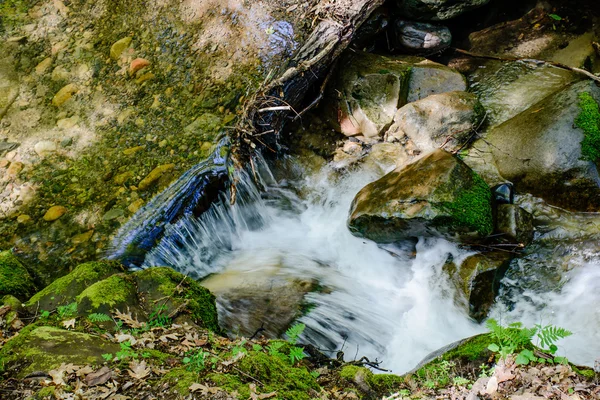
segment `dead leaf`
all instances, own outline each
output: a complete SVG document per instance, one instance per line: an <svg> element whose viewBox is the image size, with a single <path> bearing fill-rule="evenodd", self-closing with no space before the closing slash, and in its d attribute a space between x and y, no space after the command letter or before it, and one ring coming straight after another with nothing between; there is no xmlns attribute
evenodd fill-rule
<svg viewBox="0 0 600 400"><path fill-rule="evenodd" d="M73 319L62 321L63 326L67 329L71 328L75 328L76 318L73 318Z"/></svg>
<svg viewBox="0 0 600 400"><path fill-rule="evenodd" d="M222 389L218 387L209 387L205 385L198 383L193 383L189 388L190 392L195 392L199 391L203 394L215 394L219 393Z"/></svg>
<svg viewBox="0 0 600 400"><path fill-rule="evenodd" d="M133 318L131 313L128 308L129 313L123 313L118 310L114 310L114 317L120 320L124 322L123 323L133 328L141 328L145 325L144 324Z"/></svg>
<svg viewBox="0 0 600 400"><path fill-rule="evenodd" d="M76 376L78 377L82 377L89 374L93 372L93 368L92 367L88 365L80 369L76 372Z"/></svg>
<svg viewBox="0 0 600 400"><path fill-rule="evenodd" d="M140 379L140 380L145 378L150 374L151 370L146 366L146 362L144 361L138 362L140 361L134 360L129 364L129 368L128 372L131 377L136 379Z"/></svg>
<svg viewBox="0 0 600 400"><path fill-rule="evenodd" d="M135 345L137 342L136 338L130 334L127 334L119 333L115 335L115 339L120 343L124 342L129 341L131 345Z"/></svg>
<svg viewBox="0 0 600 400"><path fill-rule="evenodd" d="M57 369L51 370L48 373L49 376L52 377L52 382L57 386L66 385L65 377L70 374L78 370L80 368L72 364L68 364L62 363Z"/></svg>
<svg viewBox="0 0 600 400"><path fill-rule="evenodd" d="M159 337L159 340L165 343L166 343L170 340L168 339L174 340L178 340L178 336L177 335L172 333L173 334L166 334Z"/></svg>
<svg viewBox="0 0 600 400"><path fill-rule="evenodd" d="M112 371L108 367L104 366L99 370L86 376L84 380L88 386L94 386L101 385L107 382L112 376Z"/></svg>
<svg viewBox="0 0 600 400"><path fill-rule="evenodd" d="M22 329L25 325L19 318L15 318L11 324L11 328L14 330L18 330Z"/></svg>
<svg viewBox="0 0 600 400"><path fill-rule="evenodd" d="M259 400L271 398L277 396L277 392L273 392L262 394L258 394L256 391L256 385L253 383L249 384L249 385L251 400Z"/></svg>

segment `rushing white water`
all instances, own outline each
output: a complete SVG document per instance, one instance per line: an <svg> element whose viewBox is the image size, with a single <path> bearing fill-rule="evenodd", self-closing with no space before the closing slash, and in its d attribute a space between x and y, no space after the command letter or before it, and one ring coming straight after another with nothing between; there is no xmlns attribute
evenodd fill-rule
<svg viewBox="0 0 600 400"><path fill-rule="evenodd" d="M319 173L293 182L294 191L285 179L277 182L266 168L260 174L265 191L261 196L248 178L242 180L237 204L231 208L226 201L213 207L198 219L187 219L168 229L166 238L147 256L146 265L167 264L196 278L231 270L246 274L273 273L273 265L281 266L276 273L286 277L316 279L326 290L307 294L305 300L314 306L301 320L307 327L303 340L333 354L342 349L347 360L363 356L384 361L381 365L399 374L408 371L429 353L454 341L485 331L483 327L470 320L463 307L455 304L455 289L441 269L450 256L457 263L470 254L451 243L440 239L419 240L415 248L411 245L382 248L372 242L352 236L345 225L351 201L360 188L377 178L381 172L363 169L340 178L328 166ZM595 326L600 327L600 318L593 312L600 299L600 280L592 282L589 274L583 269L559 294L548 294L542 299L548 310L555 309L566 319L557 319L555 324L573 328L573 319L594 319ZM511 313L496 307L495 313L504 319L522 319L527 323L538 323L535 308L530 302L522 302ZM580 355L580 338L563 343L570 348L569 353L576 361L584 360L589 364L590 356ZM589 331L586 339L600 344L597 330ZM594 278L600 275L599 269L590 267ZM221 304L220 313L230 312Z"/></svg>

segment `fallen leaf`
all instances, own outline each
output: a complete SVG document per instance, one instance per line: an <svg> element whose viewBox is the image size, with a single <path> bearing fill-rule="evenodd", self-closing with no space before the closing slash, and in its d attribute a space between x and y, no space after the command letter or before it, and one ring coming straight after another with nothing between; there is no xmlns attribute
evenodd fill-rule
<svg viewBox="0 0 600 400"><path fill-rule="evenodd" d="M277 392L273 392L262 394L258 394L256 391L256 385L252 383L249 385L251 400L259 400L271 398L277 396Z"/></svg>
<svg viewBox="0 0 600 400"><path fill-rule="evenodd" d="M199 391L203 394L215 394L219 393L222 389L218 387L209 387L205 385L198 383L193 383L189 388L190 392L195 392Z"/></svg>
<svg viewBox="0 0 600 400"><path fill-rule="evenodd" d="M159 340L165 343L167 343L169 339L174 340L178 340L178 336L175 334L166 334L159 337Z"/></svg>
<svg viewBox="0 0 600 400"><path fill-rule="evenodd" d="M67 329L71 328L75 328L76 318L73 318L73 319L62 321L63 326Z"/></svg>
<svg viewBox="0 0 600 400"><path fill-rule="evenodd" d="M107 382L112 376L112 371L108 367L104 366L99 370L86 376L84 380L88 386L94 386L101 385Z"/></svg>
<svg viewBox="0 0 600 400"><path fill-rule="evenodd" d="M123 313L118 310L114 310L114 317L120 320L124 322L123 323L133 328L141 328L145 325L144 324L133 318L131 313L128 308L129 313Z"/></svg>
<svg viewBox="0 0 600 400"><path fill-rule="evenodd" d="M150 374L151 370L146 366L146 362L144 361L138 362L140 361L134 360L129 364L129 368L128 372L131 377L136 379L140 379L140 380L145 378Z"/></svg>
<svg viewBox="0 0 600 400"><path fill-rule="evenodd" d="M63 363L56 369L48 371L48 375L52 378L52 382L57 386L66 385L65 376L78 370L80 368L72 364L67 364Z"/></svg>
<svg viewBox="0 0 600 400"><path fill-rule="evenodd" d="M88 365L80 369L76 372L76 376L78 377L82 377L89 374L93 372L93 368L92 367Z"/></svg>
<svg viewBox="0 0 600 400"><path fill-rule="evenodd" d="M115 339L120 343L124 342L129 341L131 345L135 345L137 342L136 338L130 334L127 334L119 333L115 335Z"/></svg>

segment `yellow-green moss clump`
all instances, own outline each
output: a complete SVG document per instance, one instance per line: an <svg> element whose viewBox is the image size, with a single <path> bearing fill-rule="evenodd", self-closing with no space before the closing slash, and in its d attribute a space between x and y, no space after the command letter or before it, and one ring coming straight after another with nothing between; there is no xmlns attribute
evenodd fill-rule
<svg viewBox="0 0 600 400"><path fill-rule="evenodd" d="M355 383L359 381L368 385L370 389L374 391L381 396L389 395L391 393L397 392L404 383L404 378L400 376L391 374L373 374L368 368L351 365L341 369L340 373L340 377L350 382L354 382Z"/></svg>
<svg viewBox="0 0 600 400"><path fill-rule="evenodd" d="M120 349L119 345L107 341L97 336L50 327L30 325L21 330L19 334L8 341L0 350L0 372L10 370L12 364L19 362L18 376L22 377L34 371L48 371L57 367L64 363L72 363L76 365L94 365L103 363L102 353L116 353Z"/></svg>
<svg viewBox="0 0 600 400"><path fill-rule="evenodd" d="M189 388L193 383L197 383L199 379L198 373L191 372L184 368L173 368L168 373L163 376L159 383L159 387L162 384L167 383L176 390L177 394L184 397L189 395Z"/></svg>
<svg viewBox="0 0 600 400"><path fill-rule="evenodd" d="M0 296L8 295L12 295L23 300L25 300L34 293L36 289L33 281L28 271L10 251L0 252Z"/></svg>
<svg viewBox="0 0 600 400"><path fill-rule="evenodd" d="M154 267L136 272L132 275L137 285L141 303L148 310L152 310L160 301L160 305L165 307L164 313L168 314L186 301L186 307L190 312L194 321L215 332L220 332L214 294L194 280L179 273L168 267Z"/></svg>
<svg viewBox="0 0 600 400"><path fill-rule="evenodd" d="M132 305L137 303L136 288L131 278L125 274L117 274L95 283L86 289L76 298L78 305L78 313L85 314L92 312L96 312L109 313L114 307L124 309L124 305Z"/></svg>
<svg viewBox="0 0 600 400"><path fill-rule="evenodd" d="M575 125L584 131L584 138L581 143L581 150L583 158L598 163L600 160L600 112L598 104L594 99L591 94L587 92L579 93L579 106L581 110L575 121Z"/></svg>
<svg viewBox="0 0 600 400"><path fill-rule="evenodd" d="M102 260L78 265L72 272L67 275L57 279L45 288L36 294L26 303L26 307L31 310L52 310L61 305L65 305L74 302L76 298L80 293L91 285L116 273L124 271L124 267L114 261Z"/></svg>

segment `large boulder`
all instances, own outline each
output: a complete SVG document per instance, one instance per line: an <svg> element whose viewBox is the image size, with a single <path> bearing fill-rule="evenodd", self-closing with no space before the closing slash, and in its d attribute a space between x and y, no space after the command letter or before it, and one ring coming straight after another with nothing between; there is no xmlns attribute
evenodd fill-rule
<svg viewBox="0 0 600 400"><path fill-rule="evenodd" d="M467 146L475 136L473 133L483 118L483 108L474 94L465 92L448 92L430 96L418 101L412 102L400 108L394 117L394 122L385 134L385 140L389 142L410 142L410 147L424 153L439 147L451 152L456 151Z"/></svg>
<svg viewBox="0 0 600 400"><path fill-rule="evenodd" d="M401 14L408 17L416 19L437 21L450 19L460 15L467 11L474 9L486 4L491 0L398 0L397 3Z"/></svg>
<svg viewBox="0 0 600 400"><path fill-rule="evenodd" d="M515 117L496 127L489 132L482 144L488 148L501 176L514 183L517 192L528 192L544 199L551 204L571 210L586 211L598 211L600 207L600 178L597 167L599 150L597 139L600 135L600 115L597 102L600 98L600 89L593 83L586 81L572 85L541 101Z"/></svg>
<svg viewBox="0 0 600 400"><path fill-rule="evenodd" d="M464 91L467 87L465 78L455 70L420 57L412 56L387 57L367 53L354 52L340 62L339 76L327 92L328 101L327 112L333 124L333 128L347 136L355 137L370 143L377 141L393 121L396 111L406 103L424 98L430 95L452 91Z"/></svg>
<svg viewBox="0 0 600 400"><path fill-rule="evenodd" d="M406 167L397 169L361 189L352 203L348 225L353 234L382 243L388 243L412 237L423 236L438 236L452 238L458 237L464 240L471 241L489 235L493 230L491 200L491 193L487 185L482 179L457 157L439 148Z"/></svg>

